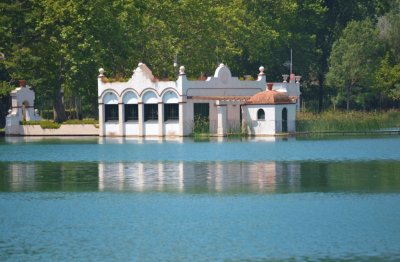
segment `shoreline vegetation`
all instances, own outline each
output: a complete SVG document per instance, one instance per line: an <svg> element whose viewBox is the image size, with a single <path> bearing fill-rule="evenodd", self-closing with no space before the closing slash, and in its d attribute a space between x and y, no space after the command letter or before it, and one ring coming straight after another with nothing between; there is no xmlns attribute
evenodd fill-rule
<svg viewBox="0 0 400 262"><path fill-rule="evenodd" d="M370 112L352 111L348 112L344 111L328 111L319 114L308 112L301 112L297 115L296 124L296 133L361 133L375 133L396 132L400 131L400 111L374 112Z"/></svg>
<svg viewBox="0 0 400 262"><path fill-rule="evenodd" d="M348 112L344 111L329 111L321 113L305 112L298 112L296 120L296 133L288 135L298 136L303 135L317 135L342 134L346 135L357 134L400 134L400 111L393 110L385 112L370 112L352 111ZM63 124L93 124L98 128L98 120L92 119L84 119L82 120L68 120L62 123L56 123L50 120L32 121L21 121L21 125L39 125L43 128L52 129L57 129ZM208 121L197 121L191 136L196 139L208 138L210 135L207 131L209 127ZM238 128L227 133L227 137L233 138L236 137L246 137L250 135L242 131L246 129ZM0 136L4 136L4 129L0 129ZM282 133L277 136L284 136L289 134Z"/></svg>
<svg viewBox="0 0 400 262"><path fill-rule="evenodd" d="M296 133L288 135L301 136L299 135L338 134L348 135L355 134L400 134L400 111L393 110L385 112L341 111L327 111L319 114L311 112L298 112L296 119ZM210 134L205 131L209 127L206 121L198 121L198 123L193 130L192 138L198 139L210 137ZM247 129L245 128L228 131L227 137L245 137L250 136L242 131ZM277 136L287 136L286 132L285 133L277 134Z"/></svg>

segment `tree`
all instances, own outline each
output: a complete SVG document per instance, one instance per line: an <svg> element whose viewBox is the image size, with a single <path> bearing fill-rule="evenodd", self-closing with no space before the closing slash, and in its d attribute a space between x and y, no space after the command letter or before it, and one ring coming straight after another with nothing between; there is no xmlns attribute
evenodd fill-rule
<svg viewBox="0 0 400 262"><path fill-rule="evenodd" d="M94 108L97 103L97 90L96 77L97 69L103 65L118 73L130 71L132 59L136 61L138 56L133 55L140 43L136 41L140 32L138 24L141 19L133 1L125 0L114 1L98 0L86 2L71 0L66 1L40 0L15 1L9 6L2 7L6 10L2 19L7 30L3 36L6 44L3 48L7 55L5 67L11 79L25 79L34 87L38 103L46 100L51 101L54 111L54 121L61 122L67 118L63 102L64 96L80 99Z"/></svg>
<svg viewBox="0 0 400 262"><path fill-rule="evenodd" d="M375 19L390 9L391 0L374 0L370 1L358 0L324 0L325 13L320 21L321 24L318 28L316 43L316 50L318 54L318 58L315 62L313 71L318 81L318 109L320 113L324 106L323 106L325 78L329 68L329 59L332 49L333 44L340 36L344 29L350 21L360 21L366 19Z"/></svg>
<svg viewBox="0 0 400 262"><path fill-rule="evenodd" d="M336 88L339 96L345 97L346 103L346 109L349 110L351 101L355 101L365 107L365 96L371 89L376 68L376 61L379 61L381 54L381 47L378 37L378 33L374 25L371 20L367 19L362 21L354 21L350 22L343 32L342 36L338 40L334 42L331 55L329 61L329 71L326 76L327 81L329 85Z"/></svg>
<svg viewBox="0 0 400 262"><path fill-rule="evenodd" d="M400 64L395 64L392 62L390 60L389 54L386 54L382 60L376 74L375 81L375 85L380 93L382 98L387 97L394 101L400 101Z"/></svg>
<svg viewBox="0 0 400 262"><path fill-rule="evenodd" d="M390 56L394 59L396 63L400 63L400 44L399 46L400 38L400 0L395 0L392 5L390 11L383 16L379 18L377 26L379 31L379 35L386 45Z"/></svg>
<svg viewBox="0 0 400 262"><path fill-rule="evenodd" d="M37 105L49 100L54 110L54 119L60 123L67 117L64 106L75 107L76 117L82 117L82 111L97 113L97 91L96 76L98 67L104 67L111 78L130 77L138 62L144 62L150 67L156 76L174 78L178 68L172 68L176 54L180 65L186 65L189 77L197 77L202 72L208 75L212 74L217 65L222 62L228 65L234 75L256 74L260 65L265 66L269 81L281 80L281 73L288 70L283 64L289 59L290 49L294 51L295 73L302 75L305 83L319 82L320 109L322 109L323 87L332 45L350 20L363 20L366 16L375 19L387 9L389 0L372 0L367 2L360 0L262 0L206 0L202 1L190 0L98 0L88 1L66 0L3 0L0 4L0 51L6 55L6 60L0 62L0 80L10 86L23 77L35 88ZM382 39L391 44L391 49L396 50L398 41L391 37L397 26L395 13L382 17L382 24L391 25L390 30L383 30ZM390 56L399 51L391 51Z"/></svg>
<svg viewBox="0 0 400 262"><path fill-rule="evenodd" d="M400 101L400 49L399 45L400 37L400 1L398 0L393 2L391 10L383 16L379 18L377 26L379 32L379 36L385 45L386 49L386 55L381 61L379 69L376 74L375 81L375 87L380 93L382 98L388 98L394 101Z"/></svg>

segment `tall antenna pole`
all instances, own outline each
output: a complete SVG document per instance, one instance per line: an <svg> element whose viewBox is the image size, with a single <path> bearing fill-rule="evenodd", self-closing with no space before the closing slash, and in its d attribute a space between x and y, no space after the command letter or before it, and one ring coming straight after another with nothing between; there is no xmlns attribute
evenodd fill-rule
<svg viewBox="0 0 400 262"><path fill-rule="evenodd" d="M177 51L175 54L173 66L174 66L174 68L178 67L178 62L177 55Z"/></svg>
<svg viewBox="0 0 400 262"><path fill-rule="evenodd" d="M178 68L178 59L177 55L178 57L178 52L175 53L175 54L173 66L174 68L174 72L177 78L178 74L178 70L177 72Z"/></svg>
<svg viewBox="0 0 400 262"><path fill-rule="evenodd" d="M292 62L292 49L291 47L290 54L290 75L292 75L292 65L293 67Z"/></svg>

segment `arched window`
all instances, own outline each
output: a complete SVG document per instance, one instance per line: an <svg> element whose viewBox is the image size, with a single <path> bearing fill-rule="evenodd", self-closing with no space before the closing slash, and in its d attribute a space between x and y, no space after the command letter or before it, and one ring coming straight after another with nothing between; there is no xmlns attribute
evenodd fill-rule
<svg viewBox="0 0 400 262"><path fill-rule="evenodd" d="M172 91L168 91L168 92L164 94L163 98L164 108L164 121L173 120L179 120L179 110L178 97L176 93Z"/></svg>
<svg viewBox="0 0 400 262"><path fill-rule="evenodd" d="M124 95L123 99L125 116L125 122L132 121L137 121L138 119L138 99L135 93L133 92L128 92Z"/></svg>
<svg viewBox="0 0 400 262"><path fill-rule="evenodd" d="M158 120L158 105L157 103L158 99L157 95L153 92L151 91L149 91L145 93L143 97L144 107L144 121Z"/></svg>
<svg viewBox="0 0 400 262"><path fill-rule="evenodd" d="M263 109L259 109L257 112L257 120L265 120L265 113Z"/></svg>
<svg viewBox="0 0 400 262"><path fill-rule="evenodd" d="M113 93L111 92L109 92L105 94L103 99L105 106L105 121L107 122L118 121L119 117L118 104L118 100L117 96Z"/></svg>

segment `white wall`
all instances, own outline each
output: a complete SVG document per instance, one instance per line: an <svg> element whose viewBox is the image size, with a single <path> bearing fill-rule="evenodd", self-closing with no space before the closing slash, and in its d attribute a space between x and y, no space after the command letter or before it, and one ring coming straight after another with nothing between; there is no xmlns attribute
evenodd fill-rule
<svg viewBox="0 0 400 262"><path fill-rule="evenodd" d="M119 123L117 122L106 122L104 126L105 130L105 135L108 136L118 136L119 132Z"/></svg>
<svg viewBox="0 0 400 262"><path fill-rule="evenodd" d="M193 124L194 113L193 108L194 108L193 104L193 100L188 100L186 104L185 102L183 105L183 112L184 110L183 119L183 134L185 135L189 135L192 133L193 127L194 122Z"/></svg>
<svg viewBox="0 0 400 262"><path fill-rule="evenodd" d="M155 136L162 135L166 136L178 134L181 135L188 135L192 133L194 116L193 111L194 103L209 103L210 134L217 134L218 122L218 110L216 104L217 100L205 98L208 96L218 96L225 97L217 102L221 104L226 104L227 116L227 131L234 130L240 127L240 105L244 101L230 101L228 96L251 96L266 89L266 79L263 73L264 69L260 67L260 72L256 81L241 81L236 77L232 77L230 69L222 64L216 69L214 76L208 77L207 81L188 81L183 68L181 69L177 81L159 81L152 74L151 70L145 65L140 63L129 81L124 83L117 82L113 83L107 83L105 77L101 71L98 80L98 89L99 103L103 102L105 92L114 91L118 98L118 103L142 103L146 104L175 103L180 103L180 120L175 123L156 121L151 121L143 122L143 135L146 136ZM267 119L262 121L256 121L250 122L253 134L275 134L275 130L277 113L268 113L273 106L266 106L265 112ZM299 94L299 84L290 83L274 84L274 89L289 93L289 95ZM137 126L126 123L120 127L125 127L125 135L139 135L139 130L142 126L139 122ZM118 127L110 123L105 123L105 134L118 134ZM242 119L257 119L257 109L249 111L247 117L243 114ZM291 123L291 110L288 106L288 130L291 132L294 128L294 119ZM124 98L123 95L129 91L134 91L135 95L130 95Z"/></svg>
<svg viewBox="0 0 400 262"><path fill-rule="evenodd" d="M232 131L236 131L240 129L240 124L241 126L240 119L240 113L241 107L239 102L235 102L233 103L228 103L227 106L227 117L228 121L227 126L227 130L228 132Z"/></svg>
<svg viewBox="0 0 400 262"><path fill-rule="evenodd" d="M145 121L144 124L144 136L158 136L159 134L159 130L158 121L156 120L151 120L149 121Z"/></svg>
<svg viewBox="0 0 400 262"><path fill-rule="evenodd" d="M137 121L135 122L125 122L125 135L128 136L138 136L139 134L139 126L137 122Z"/></svg>
<svg viewBox="0 0 400 262"><path fill-rule="evenodd" d="M21 135L32 136L66 136L79 135L77 136L84 135L97 136L99 133L99 129L93 124L64 124L59 127L61 128L53 129L42 129L40 125L21 125Z"/></svg>
<svg viewBox="0 0 400 262"><path fill-rule="evenodd" d="M296 108L296 104L279 104L277 105L249 105L243 106L243 118L244 122L248 125L249 134L254 135L273 135L282 132L282 113L283 107L287 109L288 116L287 121L288 128L288 132L295 132L295 124ZM257 120L257 113L259 109L263 109L265 113L265 120Z"/></svg>
<svg viewBox="0 0 400 262"><path fill-rule="evenodd" d="M179 131L179 121L177 120L170 120L166 122L164 122L164 134L167 136L178 136L180 134Z"/></svg>
<svg viewBox="0 0 400 262"><path fill-rule="evenodd" d="M275 110L274 106L270 105L247 105L243 107L243 118L245 123L248 127L248 131L250 135L272 135L276 133L275 126ZM257 113L259 109L263 109L265 114L265 120L257 120Z"/></svg>
<svg viewBox="0 0 400 262"><path fill-rule="evenodd" d="M221 64L215 71L214 76L210 77L205 81L188 81L185 75L180 75L178 81L178 86L182 91L182 95L193 96L250 96L262 91L266 90L266 79L264 74L259 74L258 79L254 81L241 81L236 77L232 77L230 70L225 65Z"/></svg>

